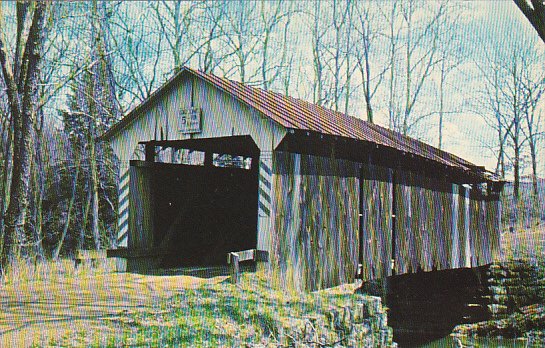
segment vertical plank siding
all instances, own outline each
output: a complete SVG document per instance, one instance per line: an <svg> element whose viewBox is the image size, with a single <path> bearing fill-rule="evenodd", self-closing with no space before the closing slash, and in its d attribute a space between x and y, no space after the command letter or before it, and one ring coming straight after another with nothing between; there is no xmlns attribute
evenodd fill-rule
<svg viewBox="0 0 545 348"><path fill-rule="evenodd" d="M458 268L462 267L461 262L461 244L459 222L460 211L459 186L455 184L452 184L451 214L451 224L452 241L451 256L452 268Z"/></svg>
<svg viewBox="0 0 545 348"><path fill-rule="evenodd" d="M471 267L472 252L471 243L470 222L470 208L469 189L462 186L463 190L463 195L459 198L461 199L460 210L461 226L463 226L462 243L463 241L463 267Z"/></svg>
<svg viewBox="0 0 545 348"><path fill-rule="evenodd" d="M500 251L500 238L501 230L500 232L501 220L501 207L500 200L498 199L496 200L489 200L487 203L486 230L489 234L489 248L491 255L490 254L491 261L501 258Z"/></svg>
<svg viewBox="0 0 545 348"><path fill-rule="evenodd" d="M412 192L410 184L414 179L409 173L398 171L396 175L397 182L394 194L396 195L397 208L396 221L396 227L397 237L395 241L396 245L396 254L394 257L396 261L396 271L403 273L410 272L417 269L418 265L422 263L422 259L425 257L418 245L422 245L422 239L427 239L427 236L419 233L412 234L410 231L419 231L421 227L413 222L417 221L412 217L422 211L416 192Z"/></svg>
<svg viewBox="0 0 545 348"><path fill-rule="evenodd" d="M272 204L273 230L271 258L288 282L301 289L312 290L329 287L354 280L359 258L359 190L362 189L362 276L364 280L378 279L397 274L480 266L491 262L497 254L499 243L498 218L500 201L487 199L470 192L469 188L443 180L425 177L417 173L352 162L344 160L285 152L275 152L273 158L273 176L275 197ZM392 225L395 220L395 233ZM393 270L390 264L394 259Z"/></svg>
<svg viewBox="0 0 545 348"><path fill-rule="evenodd" d="M144 249L153 246L154 216L154 202L152 184L153 178L153 174L150 167L140 167L130 166L130 187L129 228L131 232L128 237L128 245L129 249Z"/></svg>
<svg viewBox="0 0 545 348"><path fill-rule="evenodd" d="M359 164L352 162L328 158L282 152L276 152L274 158L275 200L273 204L274 226L273 256L276 263L286 280L298 288L309 290L329 287L354 280L357 267L359 238L358 234L359 176Z"/></svg>
<svg viewBox="0 0 545 348"><path fill-rule="evenodd" d="M378 279L391 275L390 261L392 258L392 238L391 240L392 220L392 172L390 169L371 165L363 165L362 170L363 223L362 234L363 244L362 257L363 261L362 268L364 279Z"/></svg>
<svg viewBox="0 0 545 348"><path fill-rule="evenodd" d="M469 189L446 181L429 178L411 172L397 171L398 180L395 190L397 206L396 231L396 239L395 270L396 274L409 273L419 270L426 271L479 266L492 262L497 253L499 245L499 233L497 225L497 219L499 211L499 201L487 199L475 194L469 195Z"/></svg>

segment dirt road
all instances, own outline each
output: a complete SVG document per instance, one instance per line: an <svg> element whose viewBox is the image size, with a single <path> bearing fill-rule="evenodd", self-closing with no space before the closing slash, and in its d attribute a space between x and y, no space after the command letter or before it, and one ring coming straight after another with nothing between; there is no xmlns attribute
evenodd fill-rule
<svg viewBox="0 0 545 348"><path fill-rule="evenodd" d="M108 320L113 320L123 314L145 311L149 312L158 308L164 300L178 291L197 286L204 283L217 283L225 280L226 276L219 275L205 278L186 275L176 275L164 276L123 273L109 273L106 274L64 277L48 281L32 281L11 285L0 285L0 347L25 347L42 342L50 342L72 332L80 332L86 328L93 328L92 332L115 331L112 325L106 325Z"/></svg>

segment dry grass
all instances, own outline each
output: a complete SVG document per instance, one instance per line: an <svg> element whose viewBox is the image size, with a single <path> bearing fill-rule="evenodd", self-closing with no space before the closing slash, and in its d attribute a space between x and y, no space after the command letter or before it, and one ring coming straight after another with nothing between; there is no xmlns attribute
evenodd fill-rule
<svg viewBox="0 0 545 348"><path fill-rule="evenodd" d="M0 347L25 347L35 344L39 346L100 346L109 345L109 340L125 335L126 327L117 323L111 318L137 316L143 313L153 313L168 299L178 292L201 286L206 283L222 282L226 277L218 277L206 279L179 275L162 277L158 276L126 273L111 273L112 262L100 264L95 268L88 265L76 269L69 260L36 265L21 263L11 268L0 288Z"/></svg>
<svg viewBox="0 0 545 348"><path fill-rule="evenodd" d="M327 312L332 308L354 306L354 302L367 297L354 294L355 284L346 285L321 292L303 294L283 286L272 286L272 277L263 272L243 273L239 284L233 286L222 273L199 276L178 274L162 275L148 275L110 272L112 264L94 268L87 266L76 269L69 260L43 264L19 264L11 269L0 288L0 347L31 346L42 347L121 346L239 346L244 344L277 346L281 344L292 344L311 321L318 320L316 333L328 341L338 339L336 332L324 324Z"/></svg>
<svg viewBox="0 0 545 348"><path fill-rule="evenodd" d="M325 343L338 341L338 333L328 325L324 325L328 311L332 308L355 307L356 297L365 298L361 295L354 295L355 285L349 285L311 294L296 293L271 287L263 272L242 274L239 285L233 285L224 281L217 283L204 283L192 288L179 289L175 295L163 301L153 310L136 313L124 313L108 319L108 330L104 331L99 340L84 343L89 345L130 346L157 346L219 347L258 346L262 347L295 346L302 343L302 334L310 323L315 323L314 329L317 337L322 337ZM74 343L83 343L80 338L82 332L73 331L72 336L53 343L62 345Z"/></svg>
<svg viewBox="0 0 545 348"><path fill-rule="evenodd" d="M502 253L502 259L506 260L519 259L524 259L532 262L545 261L545 223L543 223L533 225L529 227L523 225L519 225L513 228L513 230L505 229L502 233L501 239Z"/></svg>
<svg viewBox="0 0 545 348"><path fill-rule="evenodd" d="M0 284L9 285L23 285L31 282L47 280L52 281L59 279L64 279L76 276L81 277L100 274L110 273L115 270L115 264L113 259L98 260L96 265L86 264L82 264L76 268L73 260L67 259L61 259L54 261L41 261L35 262L28 260L21 260L10 264L6 270L4 277Z"/></svg>

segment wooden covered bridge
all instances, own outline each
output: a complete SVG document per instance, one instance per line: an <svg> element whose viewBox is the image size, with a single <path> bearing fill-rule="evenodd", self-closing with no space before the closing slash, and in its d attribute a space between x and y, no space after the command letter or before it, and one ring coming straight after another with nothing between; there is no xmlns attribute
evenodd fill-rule
<svg viewBox="0 0 545 348"><path fill-rule="evenodd" d="M146 267L165 267L191 265L211 265L225 263L227 252L250 249L265 251L269 256L269 266L299 288L311 290L353 281L358 274L365 280L412 272L474 267L490 263L498 252L499 240L501 182L496 180L480 167L424 143L376 125L310 103L187 68L183 69L100 138L110 143L120 162L119 185L119 250L113 254L126 258L128 271Z"/></svg>

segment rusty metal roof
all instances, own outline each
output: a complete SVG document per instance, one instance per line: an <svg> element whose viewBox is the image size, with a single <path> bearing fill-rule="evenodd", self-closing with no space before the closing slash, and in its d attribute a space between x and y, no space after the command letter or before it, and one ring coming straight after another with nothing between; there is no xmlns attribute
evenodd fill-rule
<svg viewBox="0 0 545 348"><path fill-rule="evenodd" d="M275 122L288 129L303 130L364 141L395 149L404 153L427 159L438 163L442 165L485 175L484 168L475 165L459 157L425 143L372 123L310 103L306 101L253 87L231 80L184 67L181 71L168 81L145 101L130 112L107 132L101 138L105 140L112 137L117 131L122 129L138 115L138 111L147 107L162 94L183 75L188 73L198 77L208 82L246 104L254 108Z"/></svg>

